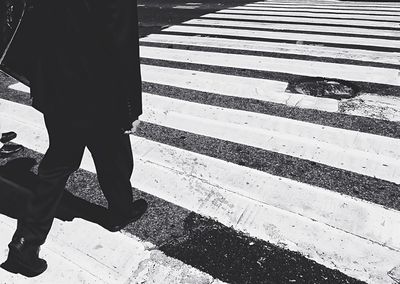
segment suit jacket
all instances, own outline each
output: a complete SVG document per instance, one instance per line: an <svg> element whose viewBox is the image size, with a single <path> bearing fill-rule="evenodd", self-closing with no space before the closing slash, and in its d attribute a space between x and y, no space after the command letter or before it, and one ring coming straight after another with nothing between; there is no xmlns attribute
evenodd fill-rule
<svg viewBox="0 0 400 284"><path fill-rule="evenodd" d="M24 46L24 53L21 57L26 67L25 73L30 85L33 99L33 106L45 114L73 123L109 123L126 128L142 113L140 67L138 37L137 8L135 0L36 0L34 8L24 23L20 36L17 50Z"/></svg>

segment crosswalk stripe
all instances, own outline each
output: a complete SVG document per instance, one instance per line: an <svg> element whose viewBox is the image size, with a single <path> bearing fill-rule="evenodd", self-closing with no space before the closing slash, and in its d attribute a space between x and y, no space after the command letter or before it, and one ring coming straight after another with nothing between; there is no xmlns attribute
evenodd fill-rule
<svg viewBox="0 0 400 284"><path fill-rule="evenodd" d="M337 13L338 14L326 13L317 13L303 12L281 11L270 11L258 10L244 9L241 7L234 7L234 8L223 10L218 11L218 13L226 13L224 12L243 14L265 15L272 16L284 16L297 17L316 18L320 18L327 19L331 18L347 20L366 20L366 16L364 15L350 14L352 15ZM370 21L388 22L388 23L392 22L399 23L399 16L373 15L368 15L367 20Z"/></svg>
<svg viewBox="0 0 400 284"><path fill-rule="evenodd" d="M133 181L136 186L162 198L200 213L217 219L228 226L247 232L252 235L276 244L280 244L291 250L299 251L310 258L329 267L340 270L353 277L375 283L386 283L390 280L386 273L398 263L395 259L399 257L399 251L383 246L371 241L311 220L300 215L252 200L232 192L232 188L222 188L204 181L204 174L201 180L186 174L173 162L191 161L183 156L184 151L161 144L153 144L147 141L142 144L134 143L135 152L138 157L139 169L134 175ZM192 159L194 167L190 172L197 172L198 168L206 166L195 155ZM239 176L243 176L230 165L222 165L226 169ZM164 160L160 152L168 153L169 157ZM176 192L174 188L185 189ZM142 158L140 152L146 153Z"/></svg>
<svg viewBox="0 0 400 284"><path fill-rule="evenodd" d="M373 114L370 109L370 105L374 105L373 111L384 114L379 118L391 121L400 121L400 99L393 97L386 97L370 95L362 95L352 99L341 101L333 99L316 97L293 93L284 92L288 83L262 79L219 74L214 74L206 72L186 70L173 68L161 67L142 64L142 71L143 80L147 82L178 87L190 90L194 90L229 96L234 96L240 98L248 98L282 104L289 106L323 111L358 115L372 118L376 118L378 114ZM360 104L355 107L360 100L364 100L364 104ZM349 105L353 105L353 108L345 108Z"/></svg>
<svg viewBox="0 0 400 284"><path fill-rule="evenodd" d="M317 42L321 44L336 45L348 45L346 46L354 45L359 47L359 49L367 49L363 47L371 48L376 47L381 50L390 52L392 48L400 51L400 42L397 40L392 40L356 37L348 37L327 35L307 34L292 33L290 32L254 30L250 29L237 29L222 27L214 27L181 25L179 26L175 26L165 29L165 31L169 32L190 33L205 34L225 35L238 37L253 38L261 40L261 39L284 40L294 42Z"/></svg>
<svg viewBox="0 0 400 284"><path fill-rule="evenodd" d="M236 68L241 68L271 72L280 72L308 76L334 78L345 80L364 82L366 81L374 83L391 85L396 86L400 86L400 79L398 70L381 68L360 66L319 62L312 62L304 60L296 60L234 54L227 54L211 52L202 52L142 46L140 50L142 57L146 58L207 65L215 65ZM171 28L168 30L187 30L178 26L177 28ZM215 29L214 32L220 32L220 29Z"/></svg>
<svg viewBox="0 0 400 284"><path fill-rule="evenodd" d="M380 10L391 10L400 11L400 7L399 4L391 2L387 3L380 3L376 1L373 3L359 3L361 2L349 3L339 2L323 3L319 1L303 2L296 1L290 2L264 1L263 1L252 3L255 5L272 6L295 7L303 6L312 7L324 7L322 8L330 7L344 9L357 9Z"/></svg>
<svg viewBox="0 0 400 284"><path fill-rule="evenodd" d="M384 148L386 143L399 146L398 142L394 139L371 136L367 134L361 135L347 131L325 127L293 120L255 114L247 112L202 105L153 95L143 94L144 103L144 112L141 120L168 127L246 145L316 162L365 175L400 184L400 164L399 157L394 157L390 151L386 157L380 150L373 146L361 145L364 151L366 147L368 152L358 150L357 146L353 148L353 142L362 141L366 143L370 138L373 145L373 140L380 140L382 144L376 144ZM339 134L343 140L341 147L336 147L333 141ZM392 148L395 154L396 149ZM294 132L291 136L290 132Z"/></svg>
<svg viewBox="0 0 400 284"><path fill-rule="evenodd" d="M375 8L370 10L365 10L354 8L356 9L347 9L339 8L341 9L323 8L319 8L303 7L284 6L286 7L278 6L265 6L257 4L247 4L239 8L241 9L251 10L274 11L281 11L300 12L304 11L305 12L326 13L330 13L355 14L378 15L384 15L395 16L400 15L400 12L394 11L387 12L383 11L376 11Z"/></svg>
<svg viewBox="0 0 400 284"><path fill-rule="evenodd" d="M325 19L321 19L301 17L296 18L294 17L286 17L282 16L280 17L274 16L252 15L251 14L247 15L242 13L236 13L229 11L230 12L221 13L207 14L201 17L204 18L227 18L239 20L251 20L283 23L287 22L294 23L304 23L321 25L322 24L344 26L351 26L360 27L375 28L377 27L382 28L398 30L400 29L400 24L396 23L390 23L376 22L364 20L351 20L349 19L345 20Z"/></svg>
<svg viewBox="0 0 400 284"><path fill-rule="evenodd" d="M400 31L384 30L377 30L365 28L348 28L344 29L339 27L332 26L330 27L314 25L288 24L253 22L237 20L199 19L193 19L183 23L185 24L189 24L217 26L223 26L236 27L273 30L287 30L300 32L305 31L310 32L331 33L336 33L338 36L342 34L351 34L355 36L367 36L373 38L373 36L386 36L390 39L389 37L396 37L392 40L397 40L400 36Z"/></svg>
<svg viewBox="0 0 400 284"><path fill-rule="evenodd" d="M182 277L189 278L200 283L214 283L212 277L192 267L165 255L151 244L142 241L135 237L120 233L111 233L97 225L83 220L74 220L71 224L55 220L46 243L42 248L41 255L49 262L49 267L46 273L32 279L17 275L11 274L1 269L0 276L2 283L34 283L38 284L47 283L105 283L143 283L147 281L154 283L169 283ZM0 242L4 248L11 238L17 222L0 214L0 226L2 230L0 237ZM6 259L6 249L0 251L2 259ZM214 284L223 284L222 280Z"/></svg>
<svg viewBox="0 0 400 284"><path fill-rule="evenodd" d="M365 50L356 50L323 46L312 46L306 45L285 43L261 41L255 41L239 39L232 39L220 37L193 36L168 34L153 34L141 39L141 42L149 42L162 43L179 44L191 46L199 46L232 49L247 51L253 51L268 52L280 54L290 54L328 58L361 61L368 63L378 62L377 63L400 65L400 54ZM240 25L240 22L236 24Z"/></svg>

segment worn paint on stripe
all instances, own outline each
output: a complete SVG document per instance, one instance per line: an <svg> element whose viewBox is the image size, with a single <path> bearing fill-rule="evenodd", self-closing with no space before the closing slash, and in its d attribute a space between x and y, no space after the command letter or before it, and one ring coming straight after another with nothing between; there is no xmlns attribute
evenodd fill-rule
<svg viewBox="0 0 400 284"><path fill-rule="evenodd" d="M140 120L172 128L229 141L313 161L319 163L400 184L400 140L372 136L369 144L368 141L369 134L360 134L333 128L325 130L327 127L291 120L246 112L209 106L158 96L144 94L144 112ZM376 140L381 140L382 142L391 146L391 150L385 154L378 145L385 149L384 144L373 145ZM342 144L337 148L335 141L340 135Z"/></svg>
<svg viewBox="0 0 400 284"><path fill-rule="evenodd" d="M230 96L184 88L147 82L143 82L143 91L153 94L209 105L246 111L280 117L288 118L301 121L344 129L367 133L394 138L400 138L400 123L387 120L375 119L367 117L348 115L341 113L337 113L300 108L256 99Z"/></svg>
<svg viewBox="0 0 400 284"><path fill-rule="evenodd" d="M261 15L276 16L283 16L313 18L333 19L354 20L363 20L383 22L391 23L389 22L399 23L399 17L395 15L391 16L385 15L368 15L368 17L364 16L366 15L351 14L335 13L337 14L327 13L312 13L304 11L296 11L298 12L290 11L268 11L260 10L244 9L241 7L236 7L228 9L218 11L222 13L229 12L229 13L246 14Z"/></svg>
<svg viewBox="0 0 400 284"><path fill-rule="evenodd" d="M363 38L355 36L353 37L346 37L329 35L307 34L286 32L245 29L231 29L224 27L220 28L216 27L178 26L174 26L164 30L168 32L196 32L200 34L215 33L222 35L231 35L239 37L251 37L268 39L268 38L292 41L304 41L334 44L368 46L374 46L378 47L400 49L400 44L398 40L392 40L368 38Z"/></svg>
<svg viewBox="0 0 400 284"><path fill-rule="evenodd" d="M338 35L345 34L349 36L354 36L354 35L366 37L383 37L387 39L394 37L393 39L398 39L400 36L400 31L386 30L380 30L364 28L360 28L346 27L347 28L331 26L330 27L314 25L275 23L267 23L251 21L233 20L224 20L200 18L201 19L195 19L184 22L186 24L206 25L215 26L226 26L235 27L274 30L286 30L302 32L329 33L334 33Z"/></svg>
<svg viewBox="0 0 400 284"><path fill-rule="evenodd" d="M239 195L235 194L224 188L214 187L203 179L198 179L190 175L184 175L178 171L149 158L145 155L138 160L140 171L136 172L133 179L135 185L155 195L189 209L217 219L224 224L247 232L251 235L302 253L322 264L332 268L341 270L347 274L362 280L368 280L374 283L389 283L387 273L391 269L396 265L399 252L333 228L292 213L259 203ZM142 145L134 144L138 147L148 147L141 150L150 155L156 149L146 142ZM179 153L170 159L179 159Z"/></svg>
<svg viewBox="0 0 400 284"><path fill-rule="evenodd" d="M321 3L321 1L315 2L317 1L309 2L297 2L299 1L293 2L269 2L261 1L259 2L255 2L254 5L277 7L294 7L298 8L298 7L324 8L331 8L341 10L346 10L361 9L369 11L371 10L376 11L376 10L383 11L400 11L400 6L395 3L391 2L387 3L380 3L376 1L372 4L356 2L350 3L352 2L341 2L325 3Z"/></svg>
<svg viewBox="0 0 400 284"><path fill-rule="evenodd" d="M236 55L211 52L202 52L183 50L178 50L163 48L146 47L142 46L140 50L142 57L146 58L207 65L244 69L286 73L307 76L333 78L351 81L357 81L400 86L400 81L399 70L371 67L319 62L312 62L304 60L298 60L242 55L234 54Z"/></svg>
<svg viewBox="0 0 400 284"><path fill-rule="evenodd" d="M243 98L248 98L282 104L295 107L312 109L331 112L339 112L343 113L387 120L392 121L400 121L400 100L396 97L386 97L370 95L360 95L355 98L341 101L327 98L321 98L299 94L289 93L284 92L288 84L276 81L242 77L204 72L161 67L146 65L142 65L142 71L143 81L159 84L168 85L193 90Z"/></svg>
<svg viewBox="0 0 400 284"><path fill-rule="evenodd" d="M201 17L204 18L229 18L239 20L251 20L271 22L284 23L290 22L291 23L302 23L315 24L319 25L322 24L342 26L350 26L360 28L364 27L367 28L379 28L399 30L400 24L390 23L385 23L375 22L356 20L342 20L326 19L304 18L279 17L256 15L249 15L230 13L214 13L212 14L207 14Z"/></svg>
<svg viewBox="0 0 400 284"><path fill-rule="evenodd" d="M325 8L305 7L301 7L295 6L297 7L289 6L284 7L278 6L266 6L258 4L247 4L236 8L252 10L273 11L304 12L325 13L340 14L351 14L374 15L384 15L395 16L400 15L400 11L384 11L370 10L356 9L358 8L352 9L339 9Z"/></svg>
<svg viewBox="0 0 400 284"><path fill-rule="evenodd" d="M158 143L141 139L142 144L135 142L135 153L138 158L153 162L181 173L183 176L190 175L198 179L202 179L206 177L209 184L216 188L224 188L231 192L258 202L285 210L331 226L338 229L348 232L398 250L400 249L400 232L392 229L400 225L400 211L388 210L384 207L344 195L337 194L331 191L244 167L214 158ZM152 152L147 152L148 148L152 148ZM137 137L132 140L137 141ZM329 204L325 203L329 199Z"/></svg>
<svg viewBox="0 0 400 284"><path fill-rule="evenodd" d="M324 58L329 58L360 61L370 63L376 62L377 63L400 65L400 54L375 51L361 50L344 49L332 47L317 46L303 45L287 43L255 41L214 37L191 36L167 34L153 34L141 39L141 42L151 42L158 43L179 44L193 46L199 46L231 49L249 51L254 51L267 52L281 54L309 56Z"/></svg>

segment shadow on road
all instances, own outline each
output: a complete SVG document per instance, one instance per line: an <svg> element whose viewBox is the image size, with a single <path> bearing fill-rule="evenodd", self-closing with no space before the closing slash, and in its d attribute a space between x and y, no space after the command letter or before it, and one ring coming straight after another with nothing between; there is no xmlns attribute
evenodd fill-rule
<svg viewBox="0 0 400 284"><path fill-rule="evenodd" d="M5 164L0 167L0 213L15 219L22 218L28 214L35 191L39 183L39 177L31 170L37 163L34 158L29 158L23 157L10 160ZM57 211L56 218L65 221L71 221L75 218L81 218L107 228L108 212L106 208L89 202L72 194L69 191L65 190L60 204Z"/></svg>

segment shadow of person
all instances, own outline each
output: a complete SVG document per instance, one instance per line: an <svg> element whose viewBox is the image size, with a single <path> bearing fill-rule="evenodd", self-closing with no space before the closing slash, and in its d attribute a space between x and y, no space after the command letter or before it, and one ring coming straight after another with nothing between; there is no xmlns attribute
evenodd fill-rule
<svg viewBox="0 0 400 284"><path fill-rule="evenodd" d="M0 213L4 214L12 218L17 219L22 218L28 214L35 191L40 182L39 177L31 170L36 164L36 159L24 157L14 159L9 161L4 165L0 166ZM75 218L80 218L91 222L96 223L105 228L109 228L110 220L107 208L91 203L86 200L74 195L66 189L57 209L55 217L63 221L71 221Z"/></svg>

